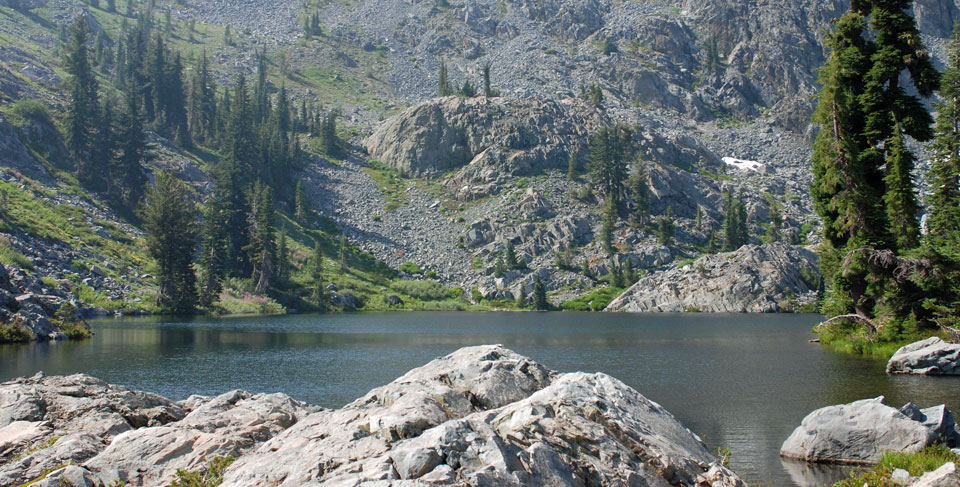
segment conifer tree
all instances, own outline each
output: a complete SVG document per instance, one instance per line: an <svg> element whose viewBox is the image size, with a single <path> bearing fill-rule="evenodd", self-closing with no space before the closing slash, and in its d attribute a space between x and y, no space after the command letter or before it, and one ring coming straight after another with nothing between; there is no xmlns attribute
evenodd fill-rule
<svg viewBox="0 0 960 487"><path fill-rule="evenodd" d="M443 97L452 94L452 90L448 78L448 71L445 63L442 59L441 62L438 74L438 96Z"/></svg>
<svg viewBox="0 0 960 487"><path fill-rule="evenodd" d="M200 143L205 142L214 135L214 120L216 113L215 87L211 75L206 51L204 48L199 62L195 70L190 83L188 122L192 139Z"/></svg>
<svg viewBox="0 0 960 487"><path fill-rule="evenodd" d="M136 208L141 200L147 180L142 165L148 159L146 138L139 110L139 104L134 88L128 88L124 95L124 109L121 113L117 134L117 154L114 164L115 193L117 201L130 209Z"/></svg>
<svg viewBox="0 0 960 487"><path fill-rule="evenodd" d="M642 161L637 164L635 172L631 175L629 185L633 200L633 207L630 215L631 221L634 225L642 227L646 225L649 218L650 208L650 197L651 193L649 183L649 177L646 171L644 163Z"/></svg>
<svg viewBox="0 0 960 487"><path fill-rule="evenodd" d="M522 308L526 307L526 302L527 304L528 298L526 287L522 284L519 289L519 293L516 299L516 308Z"/></svg>
<svg viewBox="0 0 960 487"><path fill-rule="evenodd" d="M702 207L699 203L697 206L697 210L695 218L695 230L699 232L703 230L703 219L702 221L703 216Z"/></svg>
<svg viewBox="0 0 960 487"><path fill-rule="evenodd" d="M281 230L278 247L277 270L277 277L282 281L289 279L289 258L288 254L286 230L284 226Z"/></svg>
<svg viewBox="0 0 960 487"><path fill-rule="evenodd" d="M624 279L626 287L632 286L637 280L636 273L633 266L632 258L628 258L625 264L624 273Z"/></svg>
<svg viewBox="0 0 960 487"><path fill-rule="evenodd" d="M506 265L503 258L503 253L499 254L498 255L495 263L493 275L498 278L503 277L506 270Z"/></svg>
<svg viewBox="0 0 960 487"><path fill-rule="evenodd" d="M347 261L347 238L345 234L342 234L340 239L339 246L339 268L341 273L346 272L348 268Z"/></svg>
<svg viewBox="0 0 960 487"><path fill-rule="evenodd" d="M274 221L275 214L272 190L257 182L250 196L250 212L248 216L249 238L249 243L245 249L252 264L252 278L257 294L265 294L269 289L276 275L277 269L276 264L277 260Z"/></svg>
<svg viewBox="0 0 960 487"><path fill-rule="evenodd" d="M227 264L227 234L226 229L227 219L221 203L214 198L210 198L205 205L203 212L203 221L201 233L201 249L197 265L199 272L199 304L206 308L212 307L219 300L219 296L222 291L222 283L225 277Z"/></svg>
<svg viewBox="0 0 960 487"><path fill-rule="evenodd" d="M935 130L934 157L931 165L929 180L931 187L931 193L927 201L929 209L927 240L939 245L950 244L955 248L960 244L960 30L956 30L952 39L948 56L948 63L938 95L942 101L936 105L937 117Z"/></svg>
<svg viewBox="0 0 960 487"><path fill-rule="evenodd" d="M322 276L323 264L323 256L319 240L314 243L315 244L313 264L311 275L313 282L313 290L311 298L314 305L318 306L323 302L324 296L323 280Z"/></svg>
<svg viewBox="0 0 960 487"><path fill-rule="evenodd" d="M294 214L297 222L302 225L306 223L308 213L310 204L303 184L302 180L298 180L296 184L294 206Z"/></svg>
<svg viewBox="0 0 960 487"><path fill-rule="evenodd" d="M197 300L195 283L196 279L192 265L193 253L197 243L196 226L198 215L187 185L165 170L156 174L154 187L147 193L142 212L143 225L147 235L147 247L150 254L157 262L159 268L158 281L159 289L158 306L173 313L184 314L193 312Z"/></svg>
<svg viewBox="0 0 960 487"><path fill-rule="evenodd" d="M766 242L779 242L782 238L781 227L782 229L782 216L777 205L770 205L770 220L765 239Z"/></svg>
<svg viewBox="0 0 960 487"><path fill-rule="evenodd" d="M542 311L547 311L550 307L546 292L546 288L539 275L536 275L533 290L533 306L535 310Z"/></svg>
<svg viewBox="0 0 960 487"><path fill-rule="evenodd" d="M580 172L579 165L579 150L571 150L569 154L567 177L568 180L573 181L576 179Z"/></svg>
<svg viewBox="0 0 960 487"><path fill-rule="evenodd" d="M624 197L625 182L627 178L627 163L631 157L632 150L631 146L632 132L628 127L620 125L611 128L605 127L600 128L594 135L590 143L589 164L591 182L606 197L612 197L614 206L619 209Z"/></svg>
<svg viewBox="0 0 960 487"><path fill-rule="evenodd" d="M77 178L83 181L88 177L88 173L94 173L98 170L92 167L91 152L93 147L95 132L94 121L99 112L98 84L90 65L88 42L90 35L90 27L82 15L75 18L69 29L69 40L65 48L65 68L70 76L68 83L70 95L67 113L67 145L71 155L75 161Z"/></svg>
<svg viewBox="0 0 960 487"><path fill-rule="evenodd" d="M482 67L483 89L484 96L489 98L493 96L493 91L491 87L490 76L490 65L486 64Z"/></svg>
<svg viewBox="0 0 960 487"><path fill-rule="evenodd" d="M666 213L659 221L657 231L658 241L663 245L672 245L673 240L675 233L675 225L672 207L668 206Z"/></svg>
<svg viewBox="0 0 960 487"><path fill-rule="evenodd" d="M615 251L613 244L614 232L616 224L616 211L615 200L612 195L608 195L605 200L601 230L600 235L602 245L604 252L611 256Z"/></svg>
<svg viewBox="0 0 960 487"><path fill-rule="evenodd" d="M518 261L512 241L508 241L505 248L503 255L504 264L506 269L511 270L518 269L521 267Z"/></svg>

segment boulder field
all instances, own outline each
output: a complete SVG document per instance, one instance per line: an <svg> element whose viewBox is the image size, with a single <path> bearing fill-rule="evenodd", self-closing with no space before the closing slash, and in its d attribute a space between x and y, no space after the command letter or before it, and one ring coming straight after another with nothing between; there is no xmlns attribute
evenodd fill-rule
<svg viewBox="0 0 960 487"><path fill-rule="evenodd" d="M214 398L194 396L180 402L114 385L83 375L50 378L41 374L0 384L0 485L16 485L44 477L32 485L104 486L121 480L129 486L168 486L178 469L202 471L217 457L235 458L223 473L223 486L367 485L559 485L740 487L745 485L733 472L718 464L699 438L678 422L669 412L613 377L600 373L558 373L500 346L467 347L424 365L338 409L324 409L304 404L282 394L253 394L235 390Z"/></svg>

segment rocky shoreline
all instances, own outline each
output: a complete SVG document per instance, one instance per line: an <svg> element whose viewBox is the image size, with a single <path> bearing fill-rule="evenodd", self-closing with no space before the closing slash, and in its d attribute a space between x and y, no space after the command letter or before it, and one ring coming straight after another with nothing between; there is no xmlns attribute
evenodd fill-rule
<svg viewBox="0 0 960 487"><path fill-rule="evenodd" d="M223 472L223 485L407 485L650 485L737 487L745 485L736 474L719 464L697 436L681 425L670 413L621 382L604 374L558 373L500 346L467 347L414 370L337 410L308 406L281 394L251 394L237 390L214 398L194 396L178 403L153 394L135 391L84 375L48 378L41 374L0 384L0 485L15 485L41 478L34 486L74 485L100 486L121 480L129 486L167 486L178 471L205 471L213 458L235 458Z"/></svg>

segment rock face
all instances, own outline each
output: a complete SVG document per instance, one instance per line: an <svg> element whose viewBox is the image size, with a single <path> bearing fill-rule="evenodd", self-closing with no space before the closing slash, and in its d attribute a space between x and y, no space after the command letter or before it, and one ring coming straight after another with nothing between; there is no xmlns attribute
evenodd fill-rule
<svg viewBox="0 0 960 487"><path fill-rule="evenodd" d="M53 486L64 480L76 485L104 485L118 479L139 487L168 485L176 469L203 469L204 459L230 455L238 458L226 471L223 486L355 485L372 482L382 485L555 485L559 486L626 485L744 487L735 474L716 463L701 441L661 407L619 381L604 374L560 374L498 345L465 348L414 370L336 411L307 407L281 394L252 395L237 390L212 399L193 397L180 403L110 385L85 376L23 379L0 385L0 436L4 460L27 452L23 459L0 466L0 485L24 483L40 474L38 457L48 459L44 466L74 463L51 474L36 486ZM74 403L87 405L83 422L71 422L68 412L80 409ZM118 409L139 420L131 422L108 414ZM38 401L46 401L46 412L37 411ZM96 414L113 421L94 422ZM53 434L67 435L50 443Z"/></svg>
<svg viewBox="0 0 960 487"><path fill-rule="evenodd" d="M42 281L28 274L19 267L0 265L0 324L17 327L25 331L29 339L41 341L66 339L68 337L50 320L67 300L65 295L58 290L48 288ZM78 320L81 326L87 325Z"/></svg>
<svg viewBox="0 0 960 487"><path fill-rule="evenodd" d="M886 370L887 374L947 375L960 375L960 345L948 343L937 337L932 337L927 339L901 347L891 358L888 362Z"/></svg>
<svg viewBox="0 0 960 487"><path fill-rule="evenodd" d="M780 451L782 457L810 462L864 464L877 463L885 451L916 452L938 441L942 441L949 446L956 446L959 436L952 414L942 406L924 409L908 404L899 410L885 404L883 396L847 404L826 407L817 410L808 415L783 444Z"/></svg>
<svg viewBox="0 0 960 487"><path fill-rule="evenodd" d="M447 184L464 200L491 193L482 186L505 182L507 177L527 175L550 168L567 168L571 151L583 153L592 131L610 122L602 112L580 100L515 99L478 97L474 98L445 97L425 102L408 109L382 124L363 142L371 157L398 169L407 176L434 176L449 170L459 171Z"/></svg>
<svg viewBox="0 0 960 487"><path fill-rule="evenodd" d="M780 243L764 245L747 245L734 252L705 256L692 263L643 278L607 306L606 311L647 312L677 312L694 309L704 312L772 312L783 311L791 305L815 298L818 272L817 257L813 252L804 248Z"/></svg>

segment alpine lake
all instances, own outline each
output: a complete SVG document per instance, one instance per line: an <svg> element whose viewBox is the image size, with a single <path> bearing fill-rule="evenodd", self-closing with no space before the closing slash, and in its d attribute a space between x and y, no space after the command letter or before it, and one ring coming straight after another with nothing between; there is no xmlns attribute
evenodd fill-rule
<svg viewBox="0 0 960 487"><path fill-rule="evenodd" d="M780 314L468 313L429 312L267 316L244 318L200 318L185 320L162 317L114 319L91 321L96 336L86 341L0 346L0 381L44 371L48 375L82 372L114 383L180 400L192 394L214 395L238 388L254 392L282 392L302 401L330 408L339 407L421 365L464 346L499 343L558 371L604 372L625 382L670 411L714 451L730 451L730 466L753 486L811 486L828 484L849 474L849 468L811 467L779 459L779 447L806 415L817 408L883 395L895 408L911 401L923 408L944 403L953 411L960 411L960 378L886 376L884 360L837 353L809 341L820 316Z"/></svg>

